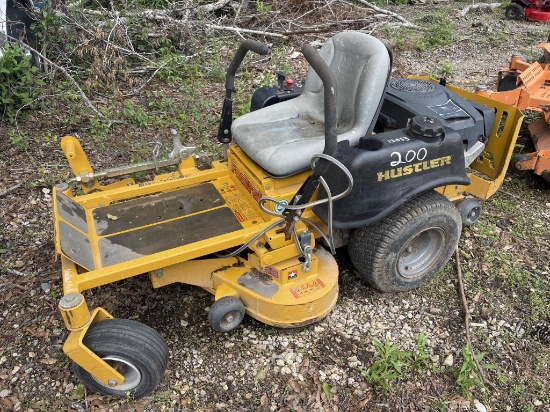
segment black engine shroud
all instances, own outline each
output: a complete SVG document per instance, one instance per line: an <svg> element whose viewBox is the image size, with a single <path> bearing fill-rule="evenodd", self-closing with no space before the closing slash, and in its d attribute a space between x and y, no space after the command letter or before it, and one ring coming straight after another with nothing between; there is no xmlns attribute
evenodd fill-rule
<svg viewBox="0 0 550 412"><path fill-rule="evenodd" d="M333 228L346 229L375 223L385 217L410 198L425 191L449 184L470 184L466 174L465 153L478 142L486 143L491 132L495 118L493 109L462 98L442 85L425 80L411 79L393 79L389 83L375 130L397 129L362 137L357 147L353 148L346 142L339 143L337 159L348 168L354 180L353 189L349 195L335 202L333 212ZM331 166L329 171L324 177L333 195L344 191L348 184L347 177L335 166ZM315 213L326 222L328 218L328 204L322 204L314 208ZM319 198L326 197L326 192L320 187Z"/></svg>

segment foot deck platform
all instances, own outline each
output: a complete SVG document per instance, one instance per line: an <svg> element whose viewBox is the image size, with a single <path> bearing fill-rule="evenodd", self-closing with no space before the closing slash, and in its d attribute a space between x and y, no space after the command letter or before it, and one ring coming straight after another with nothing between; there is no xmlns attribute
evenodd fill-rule
<svg viewBox="0 0 550 412"><path fill-rule="evenodd" d="M57 223L61 250L67 257L88 270L94 270L201 241L218 237L242 230L243 226L230 206L234 201L224 193L229 200L229 204L214 184L209 182L181 189L145 196L88 209L60 191L56 192L57 211L60 218ZM245 200L238 196L240 208Z"/></svg>

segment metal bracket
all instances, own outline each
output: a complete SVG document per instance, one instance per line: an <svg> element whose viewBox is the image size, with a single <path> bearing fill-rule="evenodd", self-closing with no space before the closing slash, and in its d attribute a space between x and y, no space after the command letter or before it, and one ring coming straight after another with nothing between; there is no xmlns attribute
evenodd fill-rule
<svg viewBox="0 0 550 412"><path fill-rule="evenodd" d="M117 167L94 173L84 172L69 181L69 183L76 182L81 182L85 184L89 184L98 178L111 177L115 177L148 170L157 170L162 167L176 165L180 163L180 161L188 159L196 150L196 146L184 146L181 142L178 132L174 129L170 129L173 141L173 148L168 157L164 159L158 159L160 147L156 144L153 150L153 161L147 161L125 166Z"/></svg>
<svg viewBox="0 0 550 412"><path fill-rule="evenodd" d="M64 344L63 350L68 357L88 372L96 379L103 384L111 387L122 384L125 378L122 374L113 368L106 362L84 345L83 340L86 333L90 325L97 322L113 318L110 314L102 308L96 308L91 314L89 323L82 329L71 332Z"/></svg>
<svg viewBox="0 0 550 412"><path fill-rule="evenodd" d="M300 246L303 252L303 256L305 259L303 266L303 272L307 273L311 270L312 262L312 256L313 250L311 245L312 239L311 232L305 231L299 235Z"/></svg>

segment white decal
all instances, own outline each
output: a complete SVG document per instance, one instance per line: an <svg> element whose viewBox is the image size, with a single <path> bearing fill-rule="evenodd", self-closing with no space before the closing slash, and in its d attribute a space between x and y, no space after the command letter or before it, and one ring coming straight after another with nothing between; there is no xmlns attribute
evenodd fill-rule
<svg viewBox="0 0 550 412"><path fill-rule="evenodd" d="M427 151L425 148L421 148L416 151L412 150L408 150L404 156L399 152L392 152L390 156L396 159L390 162L390 166L394 167L403 164L411 163L416 160L423 161L427 156Z"/></svg>

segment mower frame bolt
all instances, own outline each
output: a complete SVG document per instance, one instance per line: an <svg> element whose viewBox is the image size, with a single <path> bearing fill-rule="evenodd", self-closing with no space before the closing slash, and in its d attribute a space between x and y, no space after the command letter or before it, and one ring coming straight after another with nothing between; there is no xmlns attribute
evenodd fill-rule
<svg viewBox="0 0 550 412"><path fill-rule="evenodd" d="M59 304L62 309L72 309L76 307L82 302L83 298L81 294L76 292L72 292L64 296L60 299Z"/></svg>

